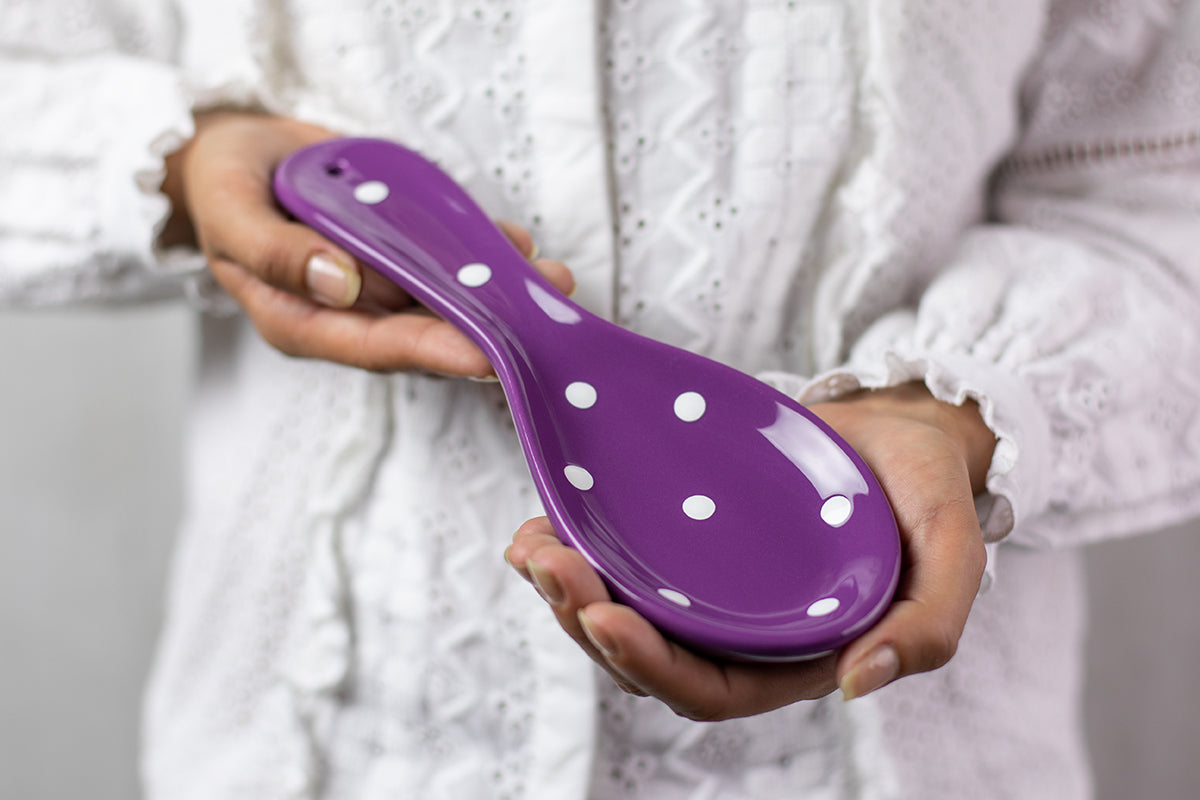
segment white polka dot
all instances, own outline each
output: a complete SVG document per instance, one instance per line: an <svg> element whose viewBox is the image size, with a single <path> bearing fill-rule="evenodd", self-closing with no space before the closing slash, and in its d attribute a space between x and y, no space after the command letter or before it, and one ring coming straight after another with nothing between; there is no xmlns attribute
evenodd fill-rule
<svg viewBox="0 0 1200 800"><path fill-rule="evenodd" d="M356 200L364 204L372 205L380 203L388 197L389 193L389 189L387 185L379 181L367 181L356 186L354 190L354 196Z"/></svg>
<svg viewBox="0 0 1200 800"><path fill-rule="evenodd" d="M492 278L492 270L488 265L481 263L470 263L458 269L457 278L460 283L468 287L474 288L479 287L487 283Z"/></svg>
<svg viewBox="0 0 1200 800"><path fill-rule="evenodd" d="M840 605L840 601L834 597L828 597L812 603L808 608L807 613L809 617L822 617L831 614L837 610Z"/></svg>
<svg viewBox="0 0 1200 800"><path fill-rule="evenodd" d="M715 513L716 507L714 501L709 497L702 495L694 495L689 497L683 502L682 507L685 514L691 518L697 520L705 520L711 517Z"/></svg>
<svg viewBox="0 0 1200 800"><path fill-rule="evenodd" d="M671 602L684 607L691 607L691 601L687 596L677 591L666 588L659 588L658 594Z"/></svg>
<svg viewBox="0 0 1200 800"><path fill-rule="evenodd" d="M679 395L674 402L674 413L681 421L692 422L699 420L706 411L706 402L704 397L698 393L689 391Z"/></svg>
<svg viewBox="0 0 1200 800"><path fill-rule="evenodd" d="M840 527L850 518L853 508L851 500L841 495L834 495L826 500L821 509L821 518L832 527Z"/></svg>
<svg viewBox="0 0 1200 800"><path fill-rule="evenodd" d="M575 465L568 465L564 470L564 475L571 485L582 491L590 490L594 484L594 480L591 474L585 468Z"/></svg>
<svg viewBox="0 0 1200 800"><path fill-rule="evenodd" d="M587 409L592 407L595 403L597 399L597 391L591 384L581 381L571 383L567 387L565 393L568 402L573 406L580 409Z"/></svg>

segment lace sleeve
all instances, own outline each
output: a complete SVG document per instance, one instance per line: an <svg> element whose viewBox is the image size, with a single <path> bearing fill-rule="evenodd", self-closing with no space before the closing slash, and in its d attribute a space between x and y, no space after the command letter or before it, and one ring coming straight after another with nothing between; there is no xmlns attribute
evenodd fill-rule
<svg viewBox="0 0 1200 800"><path fill-rule="evenodd" d="M0 304L24 306L153 298L181 293L189 276L202 265L190 254L156 252L155 236L169 213L168 201L159 192L165 156L191 135L191 111L178 71L168 60L174 31L161 3L46 2L42 3L6 3L0 25L0 118L6 121L0 132Z"/></svg>
<svg viewBox="0 0 1200 800"><path fill-rule="evenodd" d="M973 228L913 310L896 312L878 321L856 345L848 367L818 378L803 391L809 403L853 388L922 380L942 399L961 403L967 396L977 400L999 440L980 510L986 539L1053 547L1156 529L1200 512L1200 222L1200 94L1193 76L1200 74L1200 12L1196 3L1156 2L1141 7L1117 2L1103 21L1088 4L1061 3L1058 10L1087 9L1067 18L1027 89L1027 131L1013 159L1002 169L994 197L993 222Z"/></svg>

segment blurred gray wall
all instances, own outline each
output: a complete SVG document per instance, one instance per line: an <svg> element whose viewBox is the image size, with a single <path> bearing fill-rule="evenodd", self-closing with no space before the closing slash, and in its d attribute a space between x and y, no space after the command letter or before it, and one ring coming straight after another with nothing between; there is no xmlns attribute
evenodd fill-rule
<svg viewBox="0 0 1200 800"><path fill-rule="evenodd" d="M0 800L133 800L139 796L136 778L138 703L159 622L164 568L180 509L182 411L192 363L189 317L178 307L105 314L93 312L29 316L0 313Z"/></svg>
<svg viewBox="0 0 1200 800"><path fill-rule="evenodd" d="M0 800L130 800L136 797L137 705L160 618L163 572L180 503L181 425L192 357L188 312L176 308L106 314L0 315ZM1200 523L1167 534L1095 547L1089 556L1094 599L1087 715L1101 800L1194 800L1200 793Z"/></svg>

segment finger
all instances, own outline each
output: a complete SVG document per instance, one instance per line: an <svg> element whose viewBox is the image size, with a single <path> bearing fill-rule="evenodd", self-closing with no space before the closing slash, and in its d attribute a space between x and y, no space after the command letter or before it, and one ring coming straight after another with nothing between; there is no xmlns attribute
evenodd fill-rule
<svg viewBox="0 0 1200 800"><path fill-rule="evenodd" d="M505 552L505 559L524 579L534 586L550 607L560 625L596 664L604 668L621 689L630 693L644 696L645 692L627 680L610 666L590 641L580 625L578 611L585 604L609 600L608 592L599 577L580 555L560 542L547 518L541 517L527 521L514 536L514 542Z"/></svg>
<svg viewBox="0 0 1200 800"><path fill-rule="evenodd" d="M573 294L576 288L576 283L573 275L569 268L561 262L544 258L537 258L530 263L557 289L565 295L569 296Z"/></svg>
<svg viewBox="0 0 1200 800"><path fill-rule="evenodd" d="M802 664L743 664L710 660L669 640L633 609L612 602L598 575L577 552L560 543L546 517L529 520L517 532L505 556L538 590L548 600L562 628L627 691L656 696L681 715L695 720L716 720L761 713L799 700L825 696L836 687L833 655Z"/></svg>
<svg viewBox="0 0 1200 800"><path fill-rule="evenodd" d="M904 676L940 668L953 657L982 578L986 557L975 511L969 495L958 494L954 500L941 504L922 518L909 536L906 548L906 573L897 600L878 624L844 650L838 664L839 683L845 699L862 696Z"/></svg>
<svg viewBox="0 0 1200 800"><path fill-rule="evenodd" d="M762 713L804 699L812 699L829 694L836 686L834 668L836 657L832 655L801 663L757 664L716 661L695 653L665 638L647 621L630 608L612 603L595 603L586 607L581 615L582 627L594 646L614 669L631 682L664 702L680 715L698 721L713 721Z"/></svg>
<svg viewBox="0 0 1200 800"><path fill-rule="evenodd" d="M537 248L529 231L516 223L506 220L497 220L496 225L522 255L531 260L537 256Z"/></svg>
<svg viewBox="0 0 1200 800"><path fill-rule="evenodd" d="M499 220L496 224L517 249L529 259L533 266L561 292L569 296L574 293L576 282L569 268L561 262L549 259L538 258L538 248L528 230L508 220Z"/></svg>
<svg viewBox="0 0 1200 800"><path fill-rule="evenodd" d="M355 307L374 313L393 313L415 305L413 299L398 285L373 269L364 267L361 271L362 279L362 288Z"/></svg>
<svg viewBox="0 0 1200 800"><path fill-rule="evenodd" d="M607 589L596 572L578 552L564 545L555 536L542 533L526 537L520 546L510 547L505 557L515 562L517 552L527 553L528 557L518 570L534 587L550 607L559 625L592 660L606 671L622 690L636 694L647 694L611 667L583 630L578 612L589 604L611 600Z"/></svg>
<svg viewBox="0 0 1200 800"><path fill-rule="evenodd" d="M492 372L486 357L467 336L450 324L421 309L380 316L354 310L332 309L264 283L247 269L226 259L213 259L211 269L228 293L240 304L265 340L286 355L327 360L378 372L423 370L451 376L484 377Z"/></svg>
<svg viewBox="0 0 1200 800"><path fill-rule="evenodd" d="M535 551L540 547L551 542L559 541L551 523L546 515L526 520L514 534L512 544L505 550L504 559L527 581L532 580L526 568L526 563Z"/></svg>

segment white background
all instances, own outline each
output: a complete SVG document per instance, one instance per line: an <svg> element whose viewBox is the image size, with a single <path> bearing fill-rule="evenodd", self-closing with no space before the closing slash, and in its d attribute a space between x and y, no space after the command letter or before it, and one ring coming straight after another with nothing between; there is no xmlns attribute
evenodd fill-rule
<svg viewBox="0 0 1200 800"><path fill-rule="evenodd" d="M114 313L86 312L0 316L0 797L4 800L130 800L138 795L136 773L138 703L160 617L164 572L181 501L181 444L192 353L191 319L181 308ZM1200 522L1165 534L1095 547L1089 555L1093 610L1087 714L1100 800L1193 800L1200 793Z"/></svg>

